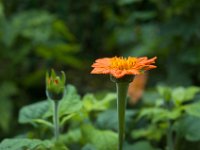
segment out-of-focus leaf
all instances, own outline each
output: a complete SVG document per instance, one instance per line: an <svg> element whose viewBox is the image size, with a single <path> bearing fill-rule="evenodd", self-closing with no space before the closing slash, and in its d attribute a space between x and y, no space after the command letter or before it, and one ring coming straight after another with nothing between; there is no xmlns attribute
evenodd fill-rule
<svg viewBox="0 0 200 150"><path fill-rule="evenodd" d="M137 2L141 2L141 0L118 0L118 4L121 5L131 4Z"/></svg>
<svg viewBox="0 0 200 150"><path fill-rule="evenodd" d="M144 99L142 99L144 104L147 105L155 105L156 104L156 100L160 98L160 95L155 91L146 91L142 97Z"/></svg>
<svg viewBox="0 0 200 150"><path fill-rule="evenodd" d="M83 98L83 106L88 112L91 111L95 110L96 111L100 110L104 110L109 107L110 102L116 99L116 94L108 93L110 94L107 94L104 98L100 100L96 99L96 97L92 94L86 94Z"/></svg>
<svg viewBox="0 0 200 150"><path fill-rule="evenodd" d="M0 18L1 20L4 16L4 5L3 7L2 2L0 2Z"/></svg>
<svg viewBox="0 0 200 150"><path fill-rule="evenodd" d="M78 112L80 111L82 107L82 103L80 99L80 95L78 95L76 88L72 85L68 84L70 85L67 85L66 90L66 94L64 98L62 99L60 103L59 114L61 116L67 115L73 113Z"/></svg>
<svg viewBox="0 0 200 150"><path fill-rule="evenodd" d="M148 141L140 141L138 142L134 143L136 144L126 146L125 149L126 150L158 150L156 149L152 146L151 145Z"/></svg>
<svg viewBox="0 0 200 150"><path fill-rule="evenodd" d="M145 12L146 11L142 11L140 12L134 12L133 14L136 19L145 20L151 19L156 16L156 13L151 11ZM138 1L139 1L140 0L138 0Z"/></svg>
<svg viewBox="0 0 200 150"><path fill-rule="evenodd" d="M160 95L167 101L171 100L171 95L172 89L168 87L160 86L158 86L157 89Z"/></svg>
<svg viewBox="0 0 200 150"><path fill-rule="evenodd" d="M64 23L64 21L59 20L55 20L57 21L54 21L53 26L57 32L65 36L65 38L66 38L71 41L74 41L75 39L74 35L70 32L68 28Z"/></svg>
<svg viewBox="0 0 200 150"><path fill-rule="evenodd" d="M194 98L195 94L197 94L200 90L200 88L199 87L195 87L193 86L191 87L185 88L181 87L175 88L172 92L172 99L174 100L175 104L179 105L183 102L185 101L192 100Z"/></svg>
<svg viewBox="0 0 200 150"><path fill-rule="evenodd" d="M191 116L187 115L183 117L183 118L176 122L176 123L174 127L174 128L177 132L178 135L186 138L187 140L192 141L199 141L200 139L200 130L199 125L200 127L200 121L199 117Z"/></svg>
<svg viewBox="0 0 200 150"><path fill-rule="evenodd" d="M93 145L89 144L88 144L84 146L81 150L97 150Z"/></svg>
<svg viewBox="0 0 200 150"><path fill-rule="evenodd" d="M45 124L50 124L44 120L46 119L44 118L45 112L46 114L49 109L51 105L51 103L49 101L45 100L46 101L37 102L37 103L26 106L21 109L19 115L19 122L22 123L30 123L35 125L36 121L37 123L41 123L43 124L45 122L47 123Z"/></svg>
<svg viewBox="0 0 200 150"><path fill-rule="evenodd" d="M187 88L186 87L185 96L185 100L189 100L193 99L195 95L199 92L200 92L200 87L191 86Z"/></svg>
<svg viewBox="0 0 200 150"><path fill-rule="evenodd" d="M83 125L81 129L82 131L83 139L86 143L90 143L91 144L98 150L117 150L118 141L117 138L117 134L111 131L103 130L99 130L94 128L93 126L89 125L84 125L84 127Z"/></svg>
<svg viewBox="0 0 200 150"><path fill-rule="evenodd" d="M182 102L183 102L185 95L185 89L183 87L179 87L175 89L172 91L172 99L174 100L175 104L179 104L178 105Z"/></svg>
<svg viewBox="0 0 200 150"><path fill-rule="evenodd" d="M50 122L47 121L47 118L52 117L53 114L52 109L53 105L52 101L45 100L40 102L23 107L20 111L19 120L20 123L31 123L35 125L35 123L39 123L44 124L51 127L52 126ZM64 124L65 122L66 121L72 117L81 110L82 106L82 102L80 100L80 96L78 95L76 90L74 86L70 85L67 85L66 90L66 94L62 100L60 101L59 108L59 118L62 118L61 123Z"/></svg>
<svg viewBox="0 0 200 150"><path fill-rule="evenodd" d="M55 59L59 62L65 64L78 68L82 68L85 66L81 63L83 62L75 56L73 55L80 51L80 45L76 44L73 44L60 42L58 43L50 43L47 45L39 45L36 49L36 53L40 56L45 58L46 59Z"/></svg>
<svg viewBox="0 0 200 150"><path fill-rule="evenodd" d="M128 43L133 42L135 41L135 37L133 28L131 27L129 28L120 28L115 31L115 35L114 37L116 38L116 42L120 44L121 45L127 44Z"/></svg>
<svg viewBox="0 0 200 150"><path fill-rule="evenodd" d="M150 140L154 140L159 141L166 132L166 130L168 127L169 126L165 123L161 123L159 124L152 124L146 128L138 129L136 129L131 132L131 137L132 135L133 139L142 138L146 138Z"/></svg>
<svg viewBox="0 0 200 150"><path fill-rule="evenodd" d="M12 112L13 106L11 96L15 95L17 91L17 89L14 84L13 84L9 82L3 82L0 87L0 111L1 109L0 118L1 118L0 121L0 128L4 129L2 130L6 132L9 130L9 125L12 118Z"/></svg>
<svg viewBox="0 0 200 150"><path fill-rule="evenodd" d="M198 103L194 103L189 105L183 106L183 110L187 111L185 112L192 116L199 117L200 119L200 102L196 102Z"/></svg>
<svg viewBox="0 0 200 150"><path fill-rule="evenodd" d="M59 141L60 141L67 144L68 145L75 143L78 143L81 139L82 137L80 128L76 128L78 129L72 129L67 132L67 134L61 135L60 136Z"/></svg>
<svg viewBox="0 0 200 150"><path fill-rule="evenodd" d="M100 128L107 129L111 129L117 131L118 129L118 125L117 110L109 110L105 111L99 114L97 118L97 124ZM126 123L127 125L132 118L134 113L134 111L127 110L126 113L125 119Z"/></svg>
<svg viewBox="0 0 200 150"><path fill-rule="evenodd" d="M118 110L107 110L107 111L100 113L98 117L97 118L97 125L101 128L113 129L117 131L118 127L117 111Z"/></svg>
<svg viewBox="0 0 200 150"><path fill-rule="evenodd" d="M23 83L25 84L23 85L29 86L33 86L37 84L40 80L40 79L44 77L45 73L45 69L43 68L39 69L38 69L25 77Z"/></svg>
<svg viewBox="0 0 200 150"><path fill-rule="evenodd" d="M37 11L31 10L33 11L28 11L25 13L23 12L16 15L12 18L12 25L18 33L27 38L29 38L33 40L35 42L43 42L48 40L51 34L52 29L51 25L53 22L55 18L55 17L47 12L43 11Z"/></svg>
<svg viewBox="0 0 200 150"><path fill-rule="evenodd" d="M158 108L154 107L156 108L146 108L142 110L141 111L139 114L138 119L142 118L143 117L144 117L151 120L151 121L155 123L156 122L162 121L173 120L177 119L181 114L182 109L180 107L180 109L178 108L173 110L169 110L162 108Z"/></svg>
<svg viewBox="0 0 200 150"><path fill-rule="evenodd" d="M36 150L41 148L46 149L51 148L53 146L52 142L51 142L47 140L43 141L36 139L7 139L3 140L0 144L0 149L3 150L21 150L23 149Z"/></svg>

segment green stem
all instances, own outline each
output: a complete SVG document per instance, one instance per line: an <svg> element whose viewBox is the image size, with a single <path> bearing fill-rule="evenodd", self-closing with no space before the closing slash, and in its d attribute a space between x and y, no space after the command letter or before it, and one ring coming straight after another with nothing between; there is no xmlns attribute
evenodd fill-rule
<svg viewBox="0 0 200 150"><path fill-rule="evenodd" d="M125 135L124 130L125 132L125 115L126 105L127 91L129 83L127 82L118 82L120 83L116 83L117 93L117 102L118 118L118 143L119 141L118 146L118 150L123 150L123 142Z"/></svg>
<svg viewBox="0 0 200 150"><path fill-rule="evenodd" d="M173 136L172 133L172 125L170 121L169 122L169 126L167 134L167 150L174 150Z"/></svg>
<svg viewBox="0 0 200 150"><path fill-rule="evenodd" d="M54 136L57 141L59 137L59 120L58 111L59 107L58 109L59 105L59 102L57 101L53 101L54 103L53 117L54 127Z"/></svg>

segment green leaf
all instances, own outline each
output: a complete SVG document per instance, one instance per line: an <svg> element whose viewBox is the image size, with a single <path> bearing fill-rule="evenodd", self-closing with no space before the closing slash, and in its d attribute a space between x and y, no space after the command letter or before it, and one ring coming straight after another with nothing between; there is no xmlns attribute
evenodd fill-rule
<svg viewBox="0 0 200 150"><path fill-rule="evenodd" d="M52 142L51 142L47 140L43 141L36 139L7 139L3 140L0 144L0 149L3 150L20 150L24 149L35 150L41 148L45 149L49 148L53 146Z"/></svg>
<svg viewBox="0 0 200 150"><path fill-rule="evenodd" d="M200 92L200 88L199 87L191 86L192 87L188 87L185 92L185 100L189 100L193 99L195 95L199 92Z"/></svg>
<svg viewBox="0 0 200 150"><path fill-rule="evenodd" d="M105 111L99 114L97 118L97 125L101 128L103 128L106 129L104 128L116 130L118 129L118 121L117 114L117 110L108 110L106 111Z"/></svg>
<svg viewBox="0 0 200 150"><path fill-rule="evenodd" d="M154 140L159 141L166 133L166 129L168 128L168 124L166 123L162 123L158 124L152 124L149 126L145 128L140 129L136 129L131 132L131 137L132 135L133 139L144 138L146 138L150 140Z"/></svg>
<svg viewBox="0 0 200 150"><path fill-rule="evenodd" d="M71 118L77 114L75 113L71 113L73 114L70 114L66 116L62 117L62 119L60 123L60 125L64 125L66 121L67 121Z"/></svg>
<svg viewBox="0 0 200 150"><path fill-rule="evenodd" d="M118 4L120 5L124 5L131 4L137 2L141 2L141 0L118 0Z"/></svg>
<svg viewBox="0 0 200 150"><path fill-rule="evenodd" d="M189 105L183 106L183 110L187 111L185 112L192 116L199 117L200 119L200 102L196 102L198 103L194 103Z"/></svg>
<svg viewBox="0 0 200 150"><path fill-rule="evenodd" d="M192 100L196 94L200 91L200 88L198 87L192 86L187 88L179 87L174 89L172 93L172 99L174 100L175 104L179 105L183 102L185 101Z"/></svg>
<svg viewBox="0 0 200 150"><path fill-rule="evenodd" d="M57 32L61 34L67 39L71 41L75 41L75 37L74 36L69 30L64 21L60 20L55 20L53 24L53 27Z"/></svg>
<svg viewBox="0 0 200 150"><path fill-rule="evenodd" d="M199 117L197 117L186 115L188 116L184 116L183 118L176 122L175 126L174 127L174 128L177 132L178 135L186 138L187 140L192 141L199 141L200 139L200 121Z"/></svg>
<svg viewBox="0 0 200 150"><path fill-rule="evenodd" d="M105 130L99 130L94 128L93 126L89 125L84 125L83 127L82 125L81 131L82 129L82 133L83 139L85 143L89 143L93 145L97 150L117 150L118 141L117 134L111 131Z"/></svg>
<svg viewBox="0 0 200 150"><path fill-rule="evenodd" d="M22 123L30 123L34 125L37 123L43 124L47 126L52 127L52 124L46 120L50 117L52 117L53 113L52 106L52 101L48 100L43 100L45 101L38 102L34 104L29 105L24 107L20 110L19 118L19 122ZM59 108L59 118L61 119L61 123L63 124L77 113L82 109L82 103L80 99L80 96L78 95L76 90L74 86L70 85L67 85L66 88L66 94L62 100L60 101Z"/></svg>
<svg viewBox="0 0 200 150"><path fill-rule="evenodd" d="M146 141L140 141L138 142L137 142L134 144L130 146L125 147L125 150L156 150L156 149L152 147L150 143Z"/></svg>
<svg viewBox="0 0 200 150"><path fill-rule="evenodd" d="M184 101L185 95L185 89L182 87L177 87L179 88L175 88L172 92L172 99L174 100L175 104L179 105Z"/></svg>
<svg viewBox="0 0 200 150"><path fill-rule="evenodd" d="M0 87L0 111L1 109L0 118L1 118L0 121L0 128L2 128L4 132L8 132L9 129L9 125L12 119L12 112L13 107L11 96L15 95L17 93L17 89L13 83L7 82L3 82Z"/></svg>
<svg viewBox="0 0 200 150"><path fill-rule="evenodd" d="M145 117L155 123L156 122L162 121L173 120L177 119L181 114L181 110L183 109L176 108L178 109L168 110L163 108L159 108L156 107L152 108L145 108L141 110L137 119L139 119L143 117Z"/></svg>
<svg viewBox="0 0 200 150"><path fill-rule="evenodd" d="M88 144L84 146L81 150L97 150L93 145L89 144Z"/></svg>
<svg viewBox="0 0 200 150"><path fill-rule="evenodd" d="M44 121L46 120L41 120L46 118L43 116L46 114L50 107L51 106L49 101L45 100L46 101L37 102L37 103L26 106L21 109L19 115L19 123L30 123L34 125L36 125L36 121L38 123L43 123L50 124Z"/></svg>
<svg viewBox="0 0 200 150"><path fill-rule="evenodd" d="M97 120L96 122L99 127L105 129L118 130L118 125L117 110L108 110L106 111L105 111L101 113L98 115ZM130 120L131 120L134 113L131 109L131 112L130 110L126 110L126 114L125 119L127 125Z"/></svg>
<svg viewBox="0 0 200 150"><path fill-rule="evenodd" d="M68 145L75 143L76 143L80 142L81 138L82 137L80 128L75 128L77 129L71 129L66 133L68 134L60 135L59 141L67 144Z"/></svg>
<svg viewBox="0 0 200 150"><path fill-rule="evenodd" d="M156 16L156 13L152 11L137 11L133 13L134 17L141 20L146 20L151 19Z"/></svg>
<svg viewBox="0 0 200 150"><path fill-rule="evenodd" d="M116 99L116 94L108 93L103 99L99 100L92 94L86 94L83 98L83 106L86 110L87 111L89 112L95 110L95 111L104 110L108 108L110 103L110 102Z"/></svg>
<svg viewBox="0 0 200 150"><path fill-rule="evenodd" d="M4 18L4 7L1 1L0 3L0 19Z"/></svg>
<svg viewBox="0 0 200 150"><path fill-rule="evenodd" d="M80 97L77 92L76 88L72 85L67 85L66 89L66 93L65 96L60 102L59 115L60 117L66 115L73 113L78 112L82 109L82 103L80 99Z"/></svg>
<svg viewBox="0 0 200 150"><path fill-rule="evenodd" d="M171 88L163 86L158 86L157 89L160 95L167 101L169 101L171 98L172 91Z"/></svg>
<svg viewBox="0 0 200 150"><path fill-rule="evenodd" d="M146 105L155 105L157 103L157 99L161 100L160 99L160 95L157 93L159 92L157 92L153 90L154 91L146 91L143 96L142 99L143 97L143 103ZM164 99L163 102L164 104Z"/></svg>

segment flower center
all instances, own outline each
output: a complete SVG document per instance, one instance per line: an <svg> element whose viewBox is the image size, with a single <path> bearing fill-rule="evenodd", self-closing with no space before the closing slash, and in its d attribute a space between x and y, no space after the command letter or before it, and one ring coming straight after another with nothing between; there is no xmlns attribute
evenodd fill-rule
<svg viewBox="0 0 200 150"><path fill-rule="evenodd" d="M117 58L119 57L114 57L111 59L111 63L110 68L114 69L127 70L132 69L136 62L137 58L135 57L131 57L125 58L121 57Z"/></svg>

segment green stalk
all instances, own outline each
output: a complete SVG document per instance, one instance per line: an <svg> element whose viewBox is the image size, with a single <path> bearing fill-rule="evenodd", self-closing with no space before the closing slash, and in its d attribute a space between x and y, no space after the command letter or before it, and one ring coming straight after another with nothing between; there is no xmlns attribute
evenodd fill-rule
<svg viewBox="0 0 200 150"><path fill-rule="evenodd" d="M118 118L118 150L123 150L123 143L125 135L124 130L125 132L125 116L126 104L127 92L129 83L127 82L119 82L117 83L116 81L117 95L117 102Z"/></svg>
<svg viewBox="0 0 200 150"><path fill-rule="evenodd" d="M53 115L54 129L54 135L56 142L58 140L59 136L59 118L58 114L59 106L59 101L53 101L54 108L53 111Z"/></svg>

